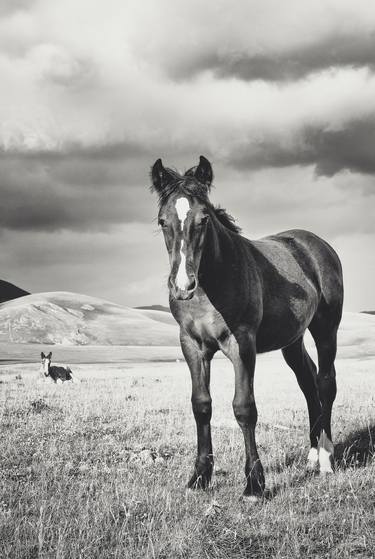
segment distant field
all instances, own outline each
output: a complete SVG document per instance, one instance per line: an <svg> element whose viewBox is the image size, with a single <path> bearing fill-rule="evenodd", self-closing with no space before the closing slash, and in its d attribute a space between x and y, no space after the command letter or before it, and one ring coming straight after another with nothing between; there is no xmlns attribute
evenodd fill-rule
<svg viewBox="0 0 375 559"><path fill-rule="evenodd" d="M212 390L214 408L212 425L216 468L212 489L204 493L185 491L185 484L191 471L195 450L195 426L190 407L190 380L185 362L130 362L125 351L123 362L98 364L88 360L84 363L78 354L74 370L82 382L60 385L38 382L38 363L5 364L0 367L1 430L0 441L0 557L29 559L44 558L125 559L161 558L254 558L347 557L369 558L375 556L375 463L373 459L375 431L375 359L341 359L337 362L338 392L333 415L333 430L336 444L337 472L330 478L306 475L304 465L308 448L307 415L304 401L293 375L276 352L258 358L255 390L259 414L258 446L266 471L267 492L264 499L253 506L239 501L243 485L243 450L242 437L232 415L233 373L228 362L222 358L213 363ZM76 349L99 360L102 348L69 348L71 359Z"/></svg>
<svg viewBox="0 0 375 559"><path fill-rule="evenodd" d="M178 343L178 329L170 313L152 310L137 310L142 319L137 318L137 327L142 329L152 336L154 341L152 345L138 343L134 346L128 343L96 345L93 341L87 345L39 343L14 343L7 341L0 341L0 363L32 363L39 362L41 351L53 351L53 361L70 364L79 363L98 363L168 361L183 358ZM365 359L371 359L375 357L375 316L358 313L346 312L343 317L339 332L338 356L342 358ZM131 324L124 328L123 318L115 325L117 330L124 329L129 339L133 336ZM308 331L305 340L311 354L315 356L315 347ZM173 343L163 334L165 328L170 328L174 333L172 337ZM131 309L125 310L125 314L135 312ZM161 340L160 345L155 342ZM221 357L220 353L215 357ZM154 330L158 333L153 335ZM153 324L151 329L149 323Z"/></svg>
<svg viewBox="0 0 375 559"><path fill-rule="evenodd" d="M0 343L0 364L15 363L39 363L41 351L49 352L53 351L53 361L67 364L84 363L142 362L157 361L172 361L178 359L182 359L182 354L179 346L102 346L95 345L85 346L76 346L24 344Z"/></svg>

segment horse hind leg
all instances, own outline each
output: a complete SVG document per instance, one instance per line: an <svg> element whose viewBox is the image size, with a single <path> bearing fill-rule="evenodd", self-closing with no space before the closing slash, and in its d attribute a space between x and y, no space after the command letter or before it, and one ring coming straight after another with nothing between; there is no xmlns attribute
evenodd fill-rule
<svg viewBox="0 0 375 559"><path fill-rule="evenodd" d="M332 408L337 392L335 364L334 363L337 349L337 332L339 320L333 320L331 316L318 313L310 324L309 329L314 339L317 348L319 369L318 376L318 390L322 408L321 431L319 439L319 464L321 473L333 473L332 469L334 453L334 447L332 442L331 423Z"/></svg>
<svg viewBox="0 0 375 559"><path fill-rule="evenodd" d="M305 397L307 403L309 418L311 448L308 455L307 464L307 469L312 471L316 469L318 465L318 443L321 430L321 405L318 393L316 366L310 357L305 348L302 337L289 346L281 349L286 362L295 374L299 385Z"/></svg>

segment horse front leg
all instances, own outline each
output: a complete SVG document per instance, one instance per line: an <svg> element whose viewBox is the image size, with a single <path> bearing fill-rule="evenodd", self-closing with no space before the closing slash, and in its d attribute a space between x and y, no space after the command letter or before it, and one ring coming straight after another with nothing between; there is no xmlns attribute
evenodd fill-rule
<svg viewBox="0 0 375 559"><path fill-rule="evenodd" d="M183 353L190 370L192 383L192 407L196 423L197 433L197 456L195 461L193 474L188 483L188 488L195 489L199 488L206 489L210 482L212 474L214 461L213 457L210 422L212 413L211 398L209 389L210 379L210 364L213 354L201 351L193 340L186 334L182 333L180 336L181 346Z"/></svg>
<svg viewBox="0 0 375 559"><path fill-rule="evenodd" d="M256 353L255 338L247 332L241 332L236 336L232 335L229 340L225 352L233 364L235 373L235 391L233 401L233 408L236 419L242 431L244 439L246 456L245 467L246 485L243 496L258 496L263 494L265 485L263 468L257 451L255 435L255 429L257 421L257 410L255 402L253 385L256 357Z"/></svg>

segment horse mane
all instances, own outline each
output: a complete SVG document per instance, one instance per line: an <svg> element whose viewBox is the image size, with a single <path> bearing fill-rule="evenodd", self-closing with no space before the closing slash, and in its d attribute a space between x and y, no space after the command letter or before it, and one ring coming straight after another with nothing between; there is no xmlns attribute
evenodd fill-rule
<svg viewBox="0 0 375 559"><path fill-rule="evenodd" d="M170 168L165 169L172 178L164 187L161 191L157 191L159 206L160 208L172 194L178 190L181 193L195 197L209 206L213 210L214 214L220 223L227 229L235 233L241 233L241 228L235 223L235 219L224 209L219 206L213 206L208 198L208 190L207 186L201 183L195 178L194 174L196 167L192 167L183 175L179 174L177 170ZM155 191L155 188L151 184L151 191Z"/></svg>
<svg viewBox="0 0 375 559"><path fill-rule="evenodd" d="M235 219L229 214L227 212L225 209L220 207L221 206L219 206L213 207L213 209L216 217L221 224L226 228L235 233L239 233L241 232L241 228L235 223Z"/></svg>

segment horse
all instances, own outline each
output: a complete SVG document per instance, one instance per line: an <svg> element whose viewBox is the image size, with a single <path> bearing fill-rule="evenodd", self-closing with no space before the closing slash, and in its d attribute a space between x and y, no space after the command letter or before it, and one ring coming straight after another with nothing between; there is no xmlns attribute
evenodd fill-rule
<svg viewBox="0 0 375 559"><path fill-rule="evenodd" d="M313 233L303 230L289 230L256 240L245 238L231 216L223 209L212 204L208 198L213 178L212 165L204 156L200 156L199 164L182 174L164 166L159 158L151 169L151 190L157 193L159 202L158 223L161 227L169 257L170 271L168 281L170 310L180 327L180 345L191 374L192 388L191 402L197 430L197 455L188 488L208 488L214 464L210 424L212 410L210 390L210 362L219 349L232 362L235 374L233 409L235 417L242 431L245 445L245 473L246 483L243 495L255 499L264 494L265 480L263 468L257 450L255 432L257 413L253 384L256 354L280 349L286 362L293 371L307 402L310 428L310 449L307 459L307 468L325 474L332 473L334 447L331 432L331 413L336 394L335 360L337 347L337 331L342 316L343 294L342 268L338 255L328 243ZM308 328L317 348L318 370L305 348L303 338Z"/></svg>
<svg viewBox="0 0 375 559"><path fill-rule="evenodd" d="M41 360L42 358L41 368L43 373L46 378L48 377L52 379L55 383L60 382L70 381L74 381L73 374L69 366L51 366L52 352L47 355L44 354L44 352L41 352Z"/></svg>

